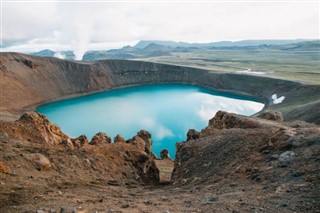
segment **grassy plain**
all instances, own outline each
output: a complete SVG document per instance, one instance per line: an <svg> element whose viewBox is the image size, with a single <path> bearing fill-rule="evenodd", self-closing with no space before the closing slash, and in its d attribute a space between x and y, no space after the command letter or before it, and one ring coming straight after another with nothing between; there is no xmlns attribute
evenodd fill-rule
<svg viewBox="0 0 320 213"><path fill-rule="evenodd" d="M266 76L297 81L312 84L320 84L320 53L317 49L309 50L281 50L269 48L256 48L252 49L248 48L231 49L203 49L199 48L186 52L173 52L168 56L142 57L134 60L140 60L179 65L202 68L214 71L227 72L231 72L244 71L249 69L257 74L261 73Z"/></svg>

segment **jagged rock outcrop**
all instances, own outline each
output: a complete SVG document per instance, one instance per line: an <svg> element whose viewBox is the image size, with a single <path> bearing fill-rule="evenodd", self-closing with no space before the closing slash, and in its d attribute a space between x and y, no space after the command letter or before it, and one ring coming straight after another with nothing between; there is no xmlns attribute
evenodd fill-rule
<svg viewBox="0 0 320 213"><path fill-rule="evenodd" d="M198 139L188 141L176 144L177 150L175 162L175 167L172 178L176 187L184 185L184 187L190 187L204 184L213 188L219 188L219 192L231 186L233 191L242 190L246 190L250 185L251 190L256 190L258 186L264 189L262 193L269 193L270 198L258 198L259 202L263 202L263 200L283 200L278 195L281 187L283 190L285 184L289 198L294 195L297 202L313 202L319 194L313 190L314 185L319 185L319 181L317 175L320 169L315 156L319 156L320 152L320 130L319 126L302 122L294 122L290 123L282 121L273 117L271 119L247 117L220 111L209 122L208 127L201 131ZM293 190L300 184L304 184L306 179L311 180L310 184L307 184L310 198L301 195L300 190ZM304 208L303 205L296 203L289 206L290 211L294 209ZM310 206L309 211L319 208L319 205L314 203Z"/></svg>
<svg viewBox="0 0 320 213"><path fill-rule="evenodd" d="M34 146L34 144L41 144L48 149L70 151L76 152L81 150L86 152L101 153L106 156L113 155L117 157L112 157L113 161L118 162L125 161L127 165L131 165L131 172L135 175L133 179L136 180L151 183L157 183L159 179L158 176L154 161L154 155L152 152L152 147L151 134L144 130L139 131L136 136L135 136L126 143L120 134L116 137L115 144L111 144L111 138L106 133L100 132L94 135L90 143L85 135L82 135L76 138L71 138L62 132L59 127L51 123L44 115L34 112L28 112L19 117L21 118L14 122L8 122L0 121L1 136L0 140L9 144L16 140L20 141L18 147L25 147L24 143ZM40 171L50 171L52 167L50 160L42 153L33 153L22 155L26 159L31 162L34 167ZM84 165L88 164L93 166L89 159Z"/></svg>
<svg viewBox="0 0 320 213"><path fill-rule="evenodd" d="M163 149L160 153L160 158L163 159L170 158L168 149Z"/></svg>
<svg viewBox="0 0 320 213"><path fill-rule="evenodd" d="M107 133L100 132L95 135L93 137L90 143L90 145L97 145L105 143L111 143L112 141L111 137L106 134Z"/></svg>
<svg viewBox="0 0 320 213"><path fill-rule="evenodd" d="M268 115L256 118L243 116L222 111L218 111L214 117L209 120L208 126L199 133L200 138L190 141L187 140L188 143L177 143L176 168L183 162L193 161L193 159L200 155L204 155L207 150L202 150L203 147L212 146L218 146L220 151L224 144L223 150L229 149L227 156L233 152L232 150L227 148L233 143L237 144L233 147L239 147L242 143L254 143L252 145L257 152L270 154L272 152L277 152L278 156L280 151L295 149L307 144L311 145L311 144L320 139L320 134L318 134L320 130L318 126L301 122L286 123L281 121L281 119L275 119L273 118L265 120L270 115L277 115L277 118L281 118L281 114L270 112ZM240 150L234 149L235 153L245 153L240 151L242 148L238 149ZM222 158L221 153L217 152L218 156ZM190 136L193 131L189 131L188 133ZM247 145L243 147L248 147L248 144Z"/></svg>
<svg viewBox="0 0 320 213"><path fill-rule="evenodd" d="M76 138L70 138L62 132L59 127L51 123L45 116L35 112L28 112L21 116L21 118L14 122L8 122L0 121L0 125L1 129L0 136L1 141L5 141L7 143L12 143L12 140L19 140L19 147L26 143L31 145L39 143L43 144L43 147L51 147L47 149L55 149L74 152L82 151L92 153L100 153L104 156L110 156L113 161L120 166L123 164L130 165L130 171L134 176L132 180L147 183L159 183L160 177L159 171L162 169L155 164L156 157L152 152L152 145L151 134L145 130L140 130L137 134L126 142L122 136L118 135L115 138L115 144L111 143L111 138L106 133L100 132L94 135L90 143L85 135L82 135ZM50 171L52 168L57 169L44 154L45 153L34 153L23 155L25 159L31 162L35 169L42 171ZM99 167L104 168L99 164L94 166L91 160L86 160L83 165L88 165L96 170ZM173 164L171 161L172 167L173 169Z"/></svg>
<svg viewBox="0 0 320 213"><path fill-rule="evenodd" d="M60 127L56 125L51 123L45 116L36 112L27 112L20 117L19 121L21 124L25 124L31 126L26 130L28 131L29 130L33 132L34 136L38 139L37 142L40 142L53 145L59 144L64 140L70 139L69 138L69 136L68 136L61 131Z"/></svg>
<svg viewBox="0 0 320 213"><path fill-rule="evenodd" d="M114 138L114 143L126 143L125 139L120 135L119 134L115 136L117 137Z"/></svg>
<svg viewBox="0 0 320 213"><path fill-rule="evenodd" d="M148 154L148 155L153 156L152 150L152 146L151 135L148 131L144 130L140 130L137 134L137 135L133 137L134 138L128 140L127 143L128 143L132 144L136 146L141 150Z"/></svg>
<svg viewBox="0 0 320 213"><path fill-rule="evenodd" d="M137 135L126 141L126 143L134 146L138 148L138 149L141 153L138 157L136 161L134 161L134 165L138 170L140 175L139 178L146 182L158 183L159 181L159 171L156 166L154 161L156 158L152 151L152 144L151 135L148 131L144 130L140 130L137 134ZM117 139L122 140L120 136ZM120 144L122 143L117 143Z"/></svg>
<svg viewBox="0 0 320 213"><path fill-rule="evenodd" d="M75 148L79 148L89 143L86 135L81 135L76 138L71 138L71 141L73 145Z"/></svg>
<svg viewBox="0 0 320 213"><path fill-rule="evenodd" d="M50 124L43 116L31 113L14 122L0 121L0 195L0 212L49 211L46 206L55 209L74 209L86 211L105 210L105 206L112 206L112 209L124 209L130 211L146 211L151 212L166 209L170 204L170 211L193 212L199 210L206 212L216 211L221 213L227 209L246 212L263 207L266 212L315 212L320 207L317 201L319 184L318 175L319 171L318 158L320 151L320 130L318 126L299 121L287 123L259 118L252 118L224 112L219 112L209 125L199 133L199 137L183 143L177 143L177 152L175 162L168 158L167 150L162 151L161 160L145 151L151 149L151 134L143 130L125 143L119 136L119 143L97 143L100 145L90 145L86 136L80 136L74 139L68 138L56 131L48 131ZM46 143L43 137L54 138L62 143ZM99 138L105 139L105 133L99 133ZM228 118L234 118L233 123ZM77 207L81 204L81 209Z"/></svg>
<svg viewBox="0 0 320 213"><path fill-rule="evenodd" d="M192 140L198 139L200 136L200 132L199 132L194 129L189 129L187 133L187 141Z"/></svg>
<svg viewBox="0 0 320 213"><path fill-rule="evenodd" d="M88 140L86 136L87 135L82 135L75 138L70 138L62 140L60 144L61 145L66 148L73 149L77 149L82 147L88 144Z"/></svg>

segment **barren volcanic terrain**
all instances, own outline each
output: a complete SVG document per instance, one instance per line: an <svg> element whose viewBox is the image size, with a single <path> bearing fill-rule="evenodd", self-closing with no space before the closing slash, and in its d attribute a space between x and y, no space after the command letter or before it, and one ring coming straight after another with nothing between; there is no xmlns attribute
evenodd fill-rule
<svg viewBox="0 0 320 213"><path fill-rule="evenodd" d="M40 213L53 212L320 212L320 127L316 124L320 124L320 86L269 78L238 74L227 74L192 68L135 61L109 60L94 62L78 62L49 58L34 57L16 53L1 53L0 70L1 93L0 148L0 212L36 212ZM37 105L52 101L96 92L119 87L154 83L184 83L256 97L262 100L266 105L265 110L254 117L247 117L220 111L209 121L207 127L201 131L189 130L186 134L186 141L176 144L177 152L173 162L164 149L159 159L152 153L152 135L146 130L141 130L129 140L125 140L119 135L113 139L105 133L97 133L91 140L83 135L76 138L70 138L44 116L32 111ZM284 96L283 102L277 104L273 99L274 93L279 97Z"/></svg>
<svg viewBox="0 0 320 213"><path fill-rule="evenodd" d="M120 136L114 139L114 144L110 143L111 139L103 133L97 134L89 144L85 135L72 139L62 133L58 127L50 123L44 116L32 112L23 115L17 122L0 122L0 184L0 212L53 212L319 212L320 193L319 189L320 177L320 130L318 126L302 122L285 123L280 120L279 114L269 113L262 115L263 118L252 118L221 112L209 121L209 126L200 132L189 130L187 142L178 143L173 175L170 183L163 185L169 179L174 163L163 154L163 160L156 160L151 151L151 135L146 131L140 131L130 140L124 141Z"/></svg>

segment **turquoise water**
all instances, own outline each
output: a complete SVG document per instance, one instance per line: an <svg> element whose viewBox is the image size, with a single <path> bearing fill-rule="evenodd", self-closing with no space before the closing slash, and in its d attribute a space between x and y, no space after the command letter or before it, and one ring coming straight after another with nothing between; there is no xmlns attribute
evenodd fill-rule
<svg viewBox="0 0 320 213"><path fill-rule="evenodd" d="M167 148L172 158L175 154L175 142L186 141L186 134L188 130L192 128L199 131L208 125L208 120L212 118L218 110L222 110L236 113L244 115L251 115L261 110L264 105L249 98L214 91L191 85L169 85L149 85L118 89L73 99L65 100L43 105L37 108L37 111L44 114L54 123L58 124L65 133L72 137L76 137L82 134L86 134L89 140L98 132L102 131L113 137L119 134L128 139L134 136L139 130L144 129L148 131L152 134L153 146L153 152L158 156L162 149Z"/></svg>

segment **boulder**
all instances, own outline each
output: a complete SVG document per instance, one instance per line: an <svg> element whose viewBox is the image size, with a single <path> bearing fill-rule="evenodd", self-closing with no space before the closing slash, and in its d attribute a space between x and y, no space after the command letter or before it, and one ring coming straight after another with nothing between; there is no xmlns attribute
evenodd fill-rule
<svg viewBox="0 0 320 213"><path fill-rule="evenodd" d="M283 117L281 112L275 111L270 111L266 112L263 112L257 116L257 117L269 120L276 121L283 121Z"/></svg>
<svg viewBox="0 0 320 213"><path fill-rule="evenodd" d="M270 145L277 149L282 150L287 150L291 148L292 147L292 143L290 139L291 138L297 133L293 130L287 129L281 129L273 135L270 139Z"/></svg>
<svg viewBox="0 0 320 213"><path fill-rule="evenodd" d="M279 166L282 167L286 167L293 162L295 154L293 151L287 151L285 152L284 152L280 155L278 160L279 162Z"/></svg>
<svg viewBox="0 0 320 213"><path fill-rule="evenodd" d="M88 144L93 145L98 145L108 143L110 144L112 140L110 136L109 137L106 133L100 132L95 135L93 137L90 143Z"/></svg>
<svg viewBox="0 0 320 213"><path fill-rule="evenodd" d="M48 158L43 155L39 153L31 153L33 154L29 154L23 155L27 158L26 159L30 161L38 171L50 171L52 167L52 166Z"/></svg>
<svg viewBox="0 0 320 213"><path fill-rule="evenodd" d="M160 152L166 151L165 152L167 155L167 156L163 158L160 160L154 160L156 169L154 170L158 173L157 174L156 176L159 182L159 183L164 184L170 183L171 181L172 174L174 169L174 161L172 160L168 157L168 150L165 149Z"/></svg>

